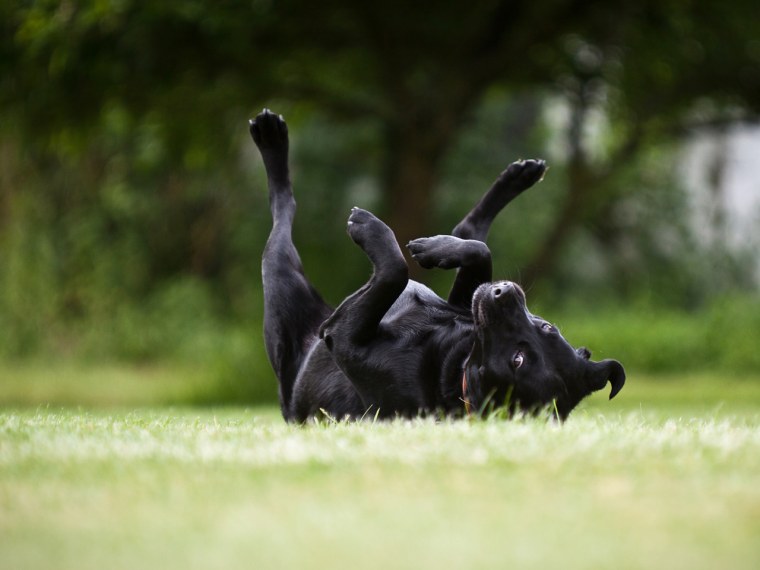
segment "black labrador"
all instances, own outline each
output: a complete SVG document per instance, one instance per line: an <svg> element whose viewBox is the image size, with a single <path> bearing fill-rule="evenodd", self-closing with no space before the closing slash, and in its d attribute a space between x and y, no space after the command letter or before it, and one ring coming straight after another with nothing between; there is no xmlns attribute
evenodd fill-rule
<svg viewBox="0 0 760 570"><path fill-rule="evenodd" d="M610 399L623 388L625 371L617 360L591 361L587 348L574 349L551 323L528 311L524 291L512 281L492 281L491 253L484 242L494 218L507 204L542 178L546 168L542 160L528 160L512 163L450 234L417 239L407 245L414 260L425 268L458 269L447 301L425 286L408 278L408 267L391 229L368 211L354 207L348 220L348 234L372 261L373 273L368 282L333 310L307 280L291 236L295 207L288 167L288 130L282 117L265 110L250 122L250 131L265 164L273 226L264 251L262 269L265 303L264 333L267 352L279 382L280 405L285 420L299 422L324 414L334 418L405 417L431 413L458 415L501 409L508 415L517 411L532 413L548 409L563 419L585 397L611 383Z"/></svg>

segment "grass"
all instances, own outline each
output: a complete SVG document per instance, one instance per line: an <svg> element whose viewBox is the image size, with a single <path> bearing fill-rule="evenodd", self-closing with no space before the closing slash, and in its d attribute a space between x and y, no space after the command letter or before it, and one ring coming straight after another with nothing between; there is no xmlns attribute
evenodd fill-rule
<svg viewBox="0 0 760 570"><path fill-rule="evenodd" d="M717 568L758 568L760 557L760 377L729 379L706 373L689 377L633 377L618 398L608 403L601 394L590 399L563 425L531 420L510 421L406 422L288 426L272 408L86 408L45 406L0 408L0 568L312 568L335 567L382 568Z"/></svg>
<svg viewBox="0 0 760 570"><path fill-rule="evenodd" d="M215 404L245 401L254 398L270 402L276 401L277 394L274 376L256 386L247 375L212 370L202 366L194 367L164 362L140 365L113 363L88 364L66 359L50 363L43 361L0 362L0 406L33 407L41 404L71 407L104 408L147 406Z"/></svg>

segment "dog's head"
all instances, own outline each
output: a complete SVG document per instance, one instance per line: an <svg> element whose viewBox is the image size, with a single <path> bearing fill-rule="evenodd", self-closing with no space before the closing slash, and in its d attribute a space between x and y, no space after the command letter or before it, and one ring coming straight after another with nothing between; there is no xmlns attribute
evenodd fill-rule
<svg viewBox="0 0 760 570"><path fill-rule="evenodd" d="M466 365L467 391L466 397L479 407L507 405L510 411L520 410L534 412L549 406L554 407L563 420L584 397L611 383L610 400L623 388L626 372L617 360L590 361L590 351L584 347L574 349L552 324L528 311L524 292L517 284L507 281L482 284L473 295L472 311L476 330L476 340Z"/></svg>

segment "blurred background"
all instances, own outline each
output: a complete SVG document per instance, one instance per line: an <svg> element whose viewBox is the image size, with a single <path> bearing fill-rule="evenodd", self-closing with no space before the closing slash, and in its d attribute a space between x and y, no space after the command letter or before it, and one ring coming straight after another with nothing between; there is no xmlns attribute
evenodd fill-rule
<svg viewBox="0 0 760 570"><path fill-rule="evenodd" d="M448 232L509 163L519 158L542 157L551 165L544 182L509 206L491 232L495 277L516 279L526 287L531 308L559 325L570 342L591 347L595 358L618 357L633 376L713 372L726 379L760 372L760 21L754 0L639 1L622 4L589 0L402 2L271 0L226 1L42 0L0 3L0 404L268 403L276 401L276 383L263 350L260 258L270 226L263 166L248 133L248 120L266 106L284 115L290 126L292 174L299 206L295 237L310 278L333 305L364 282L370 265L344 233L345 218L353 204L373 210L395 229L400 240ZM431 270L414 275L445 296L452 274Z"/></svg>

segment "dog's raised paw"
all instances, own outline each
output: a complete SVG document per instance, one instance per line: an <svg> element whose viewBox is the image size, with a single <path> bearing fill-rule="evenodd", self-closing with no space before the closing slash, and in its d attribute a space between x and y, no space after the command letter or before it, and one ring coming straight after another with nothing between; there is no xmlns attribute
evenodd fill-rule
<svg viewBox="0 0 760 570"><path fill-rule="evenodd" d="M440 250L436 246L434 238L429 238L425 237L416 239L409 242L407 246L412 258L423 268L431 268L436 266L440 258Z"/></svg>
<svg viewBox="0 0 760 570"><path fill-rule="evenodd" d="M458 247L463 241L453 236L438 235L438 236L418 238L409 242L407 247L412 257L421 267L426 268L438 267L445 269L455 268L460 264L456 254Z"/></svg>
<svg viewBox="0 0 760 570"><path fill-rule="evenodd" d="M357 207L353 207L347 223L347 231L354 242L363 247L372 242L378 242L388 238L395 239L392 232L388 226L373 214L366 210Z"/></svg>
<svg viewBox="0 0 760 570"><path fill-rule="evenodd" d="M367 230L364 226L370 226L376 223L384 225L373 213L355 206L351 209L351 213L348 217L348 232L353 238L353 233L360 232Z"/></svg>
<svg viewBox="0 0 760 570"><path fill-rule="evenodd" d="M254 141L261 151L287 150L288 144L288 132L287 125L282 116L274 113L268 109L264 109L255 119L249 120L249 127L250 133Z"/></svg>
<svg viewBox="0 0 760 570"><path fill-rule="evenodd" d="M527 188L541 180L547 169L545 161L540 159L530 159L526 160L522 160L512 163L499 177L501 182L511 184L515 183Z"/></svg>

